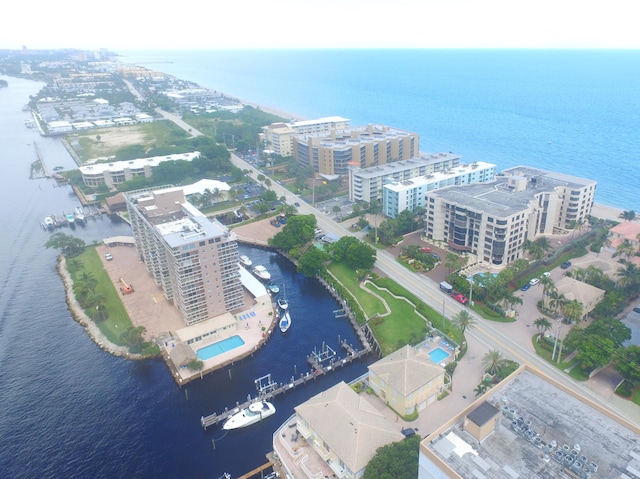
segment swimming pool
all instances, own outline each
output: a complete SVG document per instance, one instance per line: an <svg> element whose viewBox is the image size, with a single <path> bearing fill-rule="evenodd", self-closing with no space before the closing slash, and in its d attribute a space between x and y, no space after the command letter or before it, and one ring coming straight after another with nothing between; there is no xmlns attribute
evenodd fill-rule
<svg viewBox="0 0 640 479"><path fill-rule="evenodd" d="M241 346L245 344L245 343L239 335L235 335L197 350L196 355L199 360L207 360Z"/></svg>
<svg viewBox="0 0 640 479"><path fill-rule="evenodd" d="M439 364L448 357L449 357L449 353L448 353L444 350L443 349L438 347L432 350L428 353L433 363Z"/></svg>
<svg viewBox="0 0 640 479"><path fill-rule="evenodd" d="M491 273L486 272L484 273L476 273L475 275L467 276L467 280L470 282L474 282L475 284L474 277L475 276L483 276ZM493 273L491 274L493 277L497 277L498 274L497 273Z"/></svg>

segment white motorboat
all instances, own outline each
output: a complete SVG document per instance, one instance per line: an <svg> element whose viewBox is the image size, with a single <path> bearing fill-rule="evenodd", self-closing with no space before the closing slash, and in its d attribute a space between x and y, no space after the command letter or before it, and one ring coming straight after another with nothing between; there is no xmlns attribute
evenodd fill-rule
<svg viewBox="0 0 640 479"><path fill-rule="evenodd" d="M253 269L253 273L260 279L267 281L271 279L271 276L267 269L262 265L258 265Z"/></svg>
<svg viewBox="0 0 640 479"><path fill-rule="evenodd" d="M85 215L83 209L80 207L76 207L74 210L74 214L75 220L82 224L86 223L85 222Z"/></svg>
<svg viewBox="0 0 640 479"><path fill-rule="evenodd" d="M288 310L284 310L282 315L279 321L279 327L282 333L283 333L287 332L291 325L291 319L290 314Z"/></svg>
<svg viewBox="0 0 640 479"><path fill-rule="evenodd" d="M249 257L245 255L241 255L239 258L240 261L242 265L248 267L252 265L252 262Z"/></svg>
<svg viewBox="0 0 640 479"><path fill-rule="evenodd" d="M289 305L287 300L283 297L282 298L278 298L277 303L279 307L283 310L285 310L287 309Z"/></svg>
<svg viewBox="0 0 640 479"><path fill-rule="evenodd" d="M44 227L48 230L53 230L55 227L55 223L52 217L51 216L47 216L44 220Z"/></svg>
<svg viewBox="0 0 640 479"><path fill-rule="evenodd" d="M231 430L246 427L256 423L276 413L275 407L269 401L259 401L251 404L247 407L242 409L238 412L229 417L223 426L223 430Z"/></svg>

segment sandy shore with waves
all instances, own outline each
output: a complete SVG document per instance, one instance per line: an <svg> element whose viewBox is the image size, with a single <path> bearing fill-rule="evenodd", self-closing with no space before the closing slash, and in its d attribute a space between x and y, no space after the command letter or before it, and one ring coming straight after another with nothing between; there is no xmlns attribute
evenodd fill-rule
<svg viewBox="0 0 640 479"><path fill-rule="evenodd" d="M614 221L621 221L620 216L624 210L617 208L597 203L595 203L592 208L591 215L597 218L606 219Z"/></svg>

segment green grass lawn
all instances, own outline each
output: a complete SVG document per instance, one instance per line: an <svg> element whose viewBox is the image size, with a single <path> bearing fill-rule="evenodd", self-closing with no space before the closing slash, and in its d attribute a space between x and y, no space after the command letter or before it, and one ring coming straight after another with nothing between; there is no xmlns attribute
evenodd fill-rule
<svg viewBox="0 0 640 479"><path fill-rule="evenodd" d="M108 318L102 321L96 323L103 334L112 342L117 345L124 345L120 339L120 334L125 331L133 325L122 303L118 289L114 286L103 265L102 261L94 247L87 247L82 254L71 260L78 260L81 264L79 270L71 273L71 277L75 281L79 278L82 273L87 273L92 275L97 281L95 292L104 296L104 302L105 308L108 313Z"/></svg>
<svg viewBox="0 0 640 479"><path fill-rule="evenodd" d="M113 156L121 148L133 145L142 145L146 150L175 144L175 140L185 138L189 135L171 121L157 121L149 123L102 129L98 131L75 133L67 138L74 150L83 163L94 158ZM128 133L131 141L125 140ZM117 141L109 138L117 137ZM100 140L96 139L100 135Z"/></svg>
<svg viewBox="0 0 640 479"><path fill-rule="evenodd" d="M365 316L369 318L377 314L380 315L385 313L386 309L384 305L379 299L363 290L356 278L355 271L345 264L332 262L328 267L329 271L333 274L356 299L364 311Z"/></svg>
<svg viewBox="0 0 640 479"><path fill-rule="evenodd" d="M384 298L392 312L388 315L374 319L369 323L381 347L383 356L386 356L406 344L416 344L423 340L428 330L428 327L425 320L415 312L415 306L406 299L396 297L370 283L366 285L368 290L372 291Z"/></svg>

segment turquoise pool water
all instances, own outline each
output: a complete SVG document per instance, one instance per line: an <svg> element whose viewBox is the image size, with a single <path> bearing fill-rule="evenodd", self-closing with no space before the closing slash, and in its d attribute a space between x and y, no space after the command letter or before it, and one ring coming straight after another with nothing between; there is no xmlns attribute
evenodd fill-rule
<svg viewBox="0 0 640 479"><path fill-rule="evenodd" d="M490 273L477 273L476 275L470 276L467 277L467 280L471 282L474 282L474 276L483 276ZM496 277L499 274L495 273L492 273L492 276Z"/></svg>
<svg viewBox="0 0 640 479"><path fill-rule="evenodd" d="M239 335L235 335L197 350L196 354L197 358L204 361L205 360L210 359L216 356L246 344Z"/></svg>
<svg viewBox="0 0 640 479"><path fill-rule="evenodd" d="M449 353L448 353L444 350L443 349L438 347L432 350L428 353L431 359L434 363L439 364L448 357L449 357Z"/></svg>

